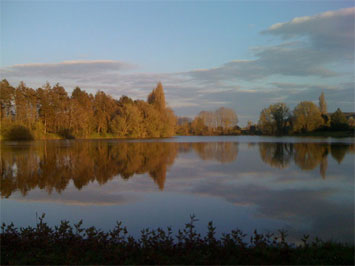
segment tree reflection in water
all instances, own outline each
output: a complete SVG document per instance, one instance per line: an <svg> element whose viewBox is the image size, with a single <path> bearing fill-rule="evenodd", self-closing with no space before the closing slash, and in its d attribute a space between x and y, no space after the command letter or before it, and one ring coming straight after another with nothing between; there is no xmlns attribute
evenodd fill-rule
<svg viewBox="0 0 355 266"><path fill-rule="evenodd" d="M293 145L290 143L260 143L259 146L260 155L262 160L266 163L272 166L280 169L288 167L293 153Z"/></svg>
<svg viewBox="0 0 355 266"><path fill-rule="evenodd" d="M328 164L328 154L330 153L335 160L340 164L346 153L354 151L354 144L348 145L350 144L336 143L332 144L326 143L259 143L259 148L261 159L266 163L273 167L281 169L289 166L291 160L293 160L298 167L303 170L314 170L319 164L321 177L325 180Z"/></svg>
<svg viewBox="0 0 355 266"><path fill-rule="evenodd" d="M47 190L50 194L54 188L58 193L64 190L72 180L76 188L80 189L89 183L95 181L100 184L104 184L115 177L119 175L124 179L128 179L135 174L139 174L148 173L162 191L165 183L167 169L173 163L178 151L176 143L129 143L125 142L117 143L112 143L104 141L72 141L65 145L60 145L56 142L44 142L30 143L19 148L18 146L7 146L1 148L1 193L2 197L9 197L14 191L19 190L24 195L29 191L37 187Z"/></svg>
<svg viewBox="0 0 355 266"><path fill-rule="evenodd" d="M215 160L222 163L227 163L235 161L237 159L238 151L238 143L232 142L216 142L206 143L201 142L203 143L192 143L191 145L192 147L196 152L202 160Z"/></svg>
<svg viewBox="0 0 355 266"><path fill-rule="evenodd" d="M234 142L175 143L169 142L125 142L103 141L48 141L17 144L6 143L1 146L1 158L0 162L1 178L1 197L8 197L14 192L18 190L24 195L29 191L37 187L50 193L54 190L58 192L65 190L71 180L75 187L79 190L91 182L96 182L103 185L117 176L127 180L136 174L148 173L160 190L164 190L167 170L173 163L178 153L191 152L193 149L202 160L212 160L222 163L230 163L236 161L238 154L238 143ZM325 179L328 162L327 158L329 153L340 165L347 152L354 152L354 145L342 144L306 143L258 143L261 160L273 167L281 169L289 167L291 161L294 160L295 164L303 170L313 170L320 164L320 174ZM247 145L252 148L255 143Z"/></svg>

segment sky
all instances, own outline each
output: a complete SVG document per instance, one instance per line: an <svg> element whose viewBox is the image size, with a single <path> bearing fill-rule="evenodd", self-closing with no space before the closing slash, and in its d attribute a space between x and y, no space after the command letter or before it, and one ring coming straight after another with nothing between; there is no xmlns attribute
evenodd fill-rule
<svg viewBox="0 0 355 266"><path fill-rule="evenodd" d="M354 29L355 1L169 1L12 1L1 0L0 51L0 78L5 78L15 87L21 80L36 90L48 81L52 84L59 82L69 93L77 86L91 93L101 90L118 99L122 94L137 99L144 99L160 80L163 84L168 105L180 116L194 117L202 110L214 110L222 106L232 108L236 111L241 127L251 120L256 123L263 108L278 102L284 102L292 109L301 101L313 101L318 104L318 98L321 92L325 93L329 113L335 111L338 107L347 112L354 112Z"/></svg>

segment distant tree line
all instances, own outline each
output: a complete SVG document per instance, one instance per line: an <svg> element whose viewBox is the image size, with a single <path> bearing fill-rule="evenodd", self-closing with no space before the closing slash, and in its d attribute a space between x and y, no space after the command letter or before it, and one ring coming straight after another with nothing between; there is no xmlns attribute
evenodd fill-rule
<svg viewBox="0 0 355 266"><path fill-rule="evenodd" d="M222 107L214 111L202 111L192 120L188 118L184 117L178 119L177 134L182 135L226 135L239 134L241 129L237 126L238 121L238 117L234 110L229 108Z"/></svg>
<svg viewBox="0 0 355 266"><path fill-rule="evenodd" d="M346 131L354 128L355 124L354 118L351 115L348 120L345 115L339 108L332 114L327 113L327 106L323 92L319 98L319 106L310 101L305 101L301 102L291 111L289 107L284 103L275 103L266 108L261 111L258 123L254 124L252 121L248 121L247 126L243 129L237 126L238 118L234 110L222 107L213 112L205 111L201 111L193 120L186 117L182 117L178 118L177 135L233 135L242 133L247 134L278 135L286 135L304 133L308 133L314 131Z"/></svg>
<svg viewBox="0 0 355 266"><path fill-rule="evenodd" d="M76 86L69 97L64 87L57 83L52 88L49 83L36 90L28 87L22 82L15 89L5 79L0 82L0 99L1 135L6 139L38 139L59 136L67 138L83 138L112 136L113 137L130 137L135 138L158 137L167 137L175 135L176 118L172 110L166 106L163 85L159 82L157 86L149 95L147 101L135 100L123 95L118 101L102 91L98 91L95 95L90 94Z"/></svg>
<svg viewBox="0 0 355 266"><path fill-rule="evenodd" d="M271 135L283 135L293 133L305 133L317 130L347 130L354 127L354 120L351 116L348 121L344 114L339 108L332 114L327 113L327 106L323 91L319 98L319 106L310 101L301 101L294 109L292 113L286 103L277 103L269 106L269 107L262 110L259 119L258 128L262 134Z"/></svg>
<svg viewBox="0 0 355 266"><path fill-rule="evenodd" d="M202 111L193 119L182 117L177 119L173 111L166 106L163 87L161 83L148 95L147 101L135 100L123 95L118 101L102 91L98 91L95 95L90 94L76 86L69 97L64 87L57 83L53 87L48 83L36 90L28 87L22 82L15 89L5 79L0 82L0 100L1 136L6 139L22 139L65 138L128 137L135 138L168 137L177 135L225 135L250 134L279 135L300 134L316 131L346 131L355 127L354 117L347 118L339 108L332 114L327 113L327 106L323 92L319 98L319 107L310 101L302 101L292 110L284 103L275 103L262 110L257 125L250 121L243 130L238 125L238 117L233 109L222 107L214 111Z"/></svg>

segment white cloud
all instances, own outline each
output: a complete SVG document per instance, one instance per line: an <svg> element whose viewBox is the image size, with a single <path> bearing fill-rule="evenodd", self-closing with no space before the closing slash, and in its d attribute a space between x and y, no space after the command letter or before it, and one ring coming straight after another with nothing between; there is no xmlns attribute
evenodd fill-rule
<svg viewBox="0 0 355 266"><path fill-rule="evenodd" d="M7 78L16 77L28 78L38 77L42 78L73 79L79 79L91 75L97 76L99 74L111 72L120 72L124 71L131 70L137 67L136 65L129 63L119 61L109 60L78 60L74 61L67 61L56 63L42 63L20 64L7 67L0 68L0 75Z"/></svg>
<svg viewBox="0 0 355 266"><path fill-rule="evenodd" d="M327 55L329 56L340 59L354 60L354 29L355 7L326 12L313 16L295 18L288 22L274 24L268 29L262 32L264 34L270 34L281 37L283 39L301 38L304 37L308 38L311 45L314 49L318 49L324 52L331 53Z"/></svg>

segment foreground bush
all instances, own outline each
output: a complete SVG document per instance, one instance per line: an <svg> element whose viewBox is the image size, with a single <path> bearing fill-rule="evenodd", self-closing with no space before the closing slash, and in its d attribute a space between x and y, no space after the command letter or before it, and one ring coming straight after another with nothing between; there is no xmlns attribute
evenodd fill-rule
<svg viewBox="0 0 355 266"><path fill-rule="evenodd" d="M6 128L2 129L3 134L2 134L6 140L32 140L34 139L32 134L29 129L22 125L13 125L8 128Z"/></svg>
<svg viewBox="0 0 355 266"><path fill-rule="evenodd" d="M171 227L166 230L160 229L155 230L145 229L141 231L141 237L137 240L128 235L126 228L119 222L112 231L104 232L92 227L85 229L81 227L82 221L72 227L68 221L64 221L58 226L51 228L43 221L43 214L37 226L17 229L13 224L8 225L2 224L1 241L1 264L137 264L339 264L354 265L354 246L330 242L324 242L318 239L312 242L308 243L309 236L304 236L301 245L289 244L286 240L286 232L280 230L277 235L271 234L260 234L255 231L250 237L249 243L245 242L246 236L239 230L233 230L219 239L215 238L215 228L211 221L208 225L208 232L206 236L202 236L196 232L194 223L197 221L193 215L190 222L186 224L184 229L178 231L177 235L173 235Z"/></svg>

